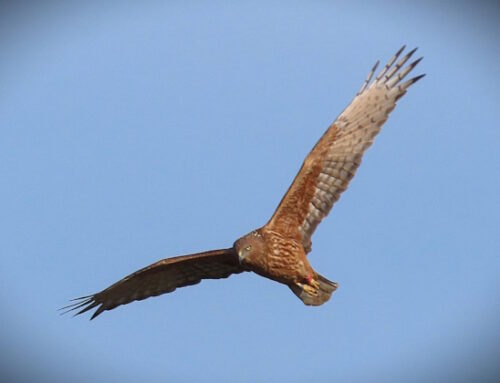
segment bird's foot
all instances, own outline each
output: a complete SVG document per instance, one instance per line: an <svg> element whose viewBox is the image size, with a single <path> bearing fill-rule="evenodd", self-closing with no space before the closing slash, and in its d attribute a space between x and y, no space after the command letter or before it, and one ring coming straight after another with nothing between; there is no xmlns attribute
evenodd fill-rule
<svg viewBox="0 0 500 383"><path fill-rule="evenodd" d="M312 279L314 278L310 275L306 277L306 283L302 287L306 292L314 296L317 296L319 291L320 286L319 282L314 279Z"/></svg>

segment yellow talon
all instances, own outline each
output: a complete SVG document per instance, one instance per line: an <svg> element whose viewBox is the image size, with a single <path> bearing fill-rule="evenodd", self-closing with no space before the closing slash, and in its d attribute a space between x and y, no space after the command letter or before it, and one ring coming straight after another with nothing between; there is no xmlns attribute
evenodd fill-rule
<svg viewBox="0 0 500 383"><path fill-rule="evenodd" d="M308 284L304 284L302 285L302 289L312 296L316 296L318 295L319 287L319 283L313 280Z"/></svg>
<svg viewBox="0 0 500 383"><path fill-rule="evenodd" d="M319 290L320 286L319 282L315 280L312 280L308 283L317 290Z"/></svg>

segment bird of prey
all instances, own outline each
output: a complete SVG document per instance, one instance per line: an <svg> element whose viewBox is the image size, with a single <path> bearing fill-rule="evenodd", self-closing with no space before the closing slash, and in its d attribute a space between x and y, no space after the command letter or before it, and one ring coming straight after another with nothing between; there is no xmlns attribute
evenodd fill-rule
<svg viewBox="0 0 500 383"><path fill-rule="evenodd" d="M376 77L372 80L379 62L374 65L354 99L329 127L307 156L294 180L270 220L263 226L241 237L229 248L169 258L161 260L131 274L98 293L75 299L75 303L64 308L69 310L78 310L75 316L97 307L91 319L105 311L136 301L172 292L177 288L196 284L205 279L217 279L226 278L233 274L251 271L287 286L304 304L316 306L326 303L338 285L317 273L311 266L306 256L311 250L311 238L316 228L345 190L360 164L365 151L370 146L399 99L404 95L409 87L425 75L421 74L402 83L405 77L420 61L422 57L403 67L417 49L413 49L397 61L406 46L402 46L389 61Z"/></svg>

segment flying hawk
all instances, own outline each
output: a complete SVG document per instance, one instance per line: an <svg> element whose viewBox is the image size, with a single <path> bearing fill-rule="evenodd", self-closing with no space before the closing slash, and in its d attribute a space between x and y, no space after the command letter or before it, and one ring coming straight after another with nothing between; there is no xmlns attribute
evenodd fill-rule
<svg viewBox="0 0 500 383"><path fill-rule="evenodd" d="M402 83L406 75L420 62L421 58L402 68L417 49L412 50L396 62L405 48L403 46L372 81L378 62L374 65L356 96L347 107L329 127L305 159L297 175L270 220L263 226L236 240L230 248L164 259L135 272L98 293L75 299L75 303L65 307L66 311L79 310L75 316L97 307L91 320L103 312L134 301L172 292L177 288L196 284L205 279L219 279L247 271L252 271L262 276L287 285L304 304L316 306L326 302L337 287L337 283L330 281L316 272L309 263L306 256L311 250L311 238L316 228L349 184L361 162L363 154L370 145L400 98L404 95L409 87L425 75L421 74Z"/></svg>

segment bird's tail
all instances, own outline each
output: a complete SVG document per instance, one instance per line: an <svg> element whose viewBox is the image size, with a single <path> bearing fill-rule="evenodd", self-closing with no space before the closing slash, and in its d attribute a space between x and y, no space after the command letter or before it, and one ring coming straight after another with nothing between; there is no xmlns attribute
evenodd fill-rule
<svg viewBox="0 0 500 383"><path fill-rule="evenodd" d="M290 288L295 295L306 305L318 306L321 305L329 300L333 292L337 289L338 285L336 282L333 282L322 276L317 273L317 277L316 281L319 287L315 287L311 285L307 285L300 283L293 284L289 285Z"/></svg>

